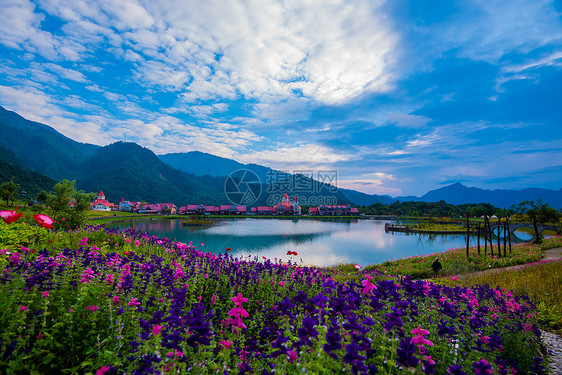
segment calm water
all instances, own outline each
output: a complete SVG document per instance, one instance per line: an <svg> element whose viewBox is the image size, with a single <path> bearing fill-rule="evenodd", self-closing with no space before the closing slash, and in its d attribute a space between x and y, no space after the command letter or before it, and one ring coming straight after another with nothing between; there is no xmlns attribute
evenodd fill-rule
<svg viewBox="0 0 562 375"><path fill-rule="evenodd" d="M130 227L160 237L165 237L186 243L192 242L199 250L216 253L224 252L227 247L232 249L231 254L238 257L247 255L288 260L287 251L296 251L299 255L292 258L300 263L301 257L304 264L312 264L320 266L327 266L342 263L355 263L365 265L416 255L422 255L445 251L449 249L466 246L466 238L462 235L433 235L384 232L384 224L392 221L378 220L344 220L334 221L307 219L247 219L213 219L215 225L207 227L183 226L181 220L165 219L116 223L114 227L125 228ZM471 238L471 245L476 245L477 238Z"/></svg>

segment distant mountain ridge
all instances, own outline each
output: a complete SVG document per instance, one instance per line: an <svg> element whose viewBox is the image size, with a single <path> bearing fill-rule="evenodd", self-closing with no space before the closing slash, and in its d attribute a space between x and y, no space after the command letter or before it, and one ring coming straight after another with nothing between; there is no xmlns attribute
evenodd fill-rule
<svg viewBox="0 0 562 375"><path fill-rule="evenodd" d="M503 189L489 190L472 187L467 187L460 183L456 183L441 188L430 191L418 199L421 201L434 202L442 200L455 205L467 203L489 203L500 208L510 208L513 204L517 204L526 200L537 200L539 199L557 209L562 209L562 189L558 190L554 190L538 188L527 188L520 190L509 190ZM397 200L403 201L399 196Z"/></svg>
<svg viewBox="0 0 562 375"><path fill-rule="evenodd" d="M74 141L46 125L25 119L16 113L0 107L0 146L11 151L17 160L32 170L58 181L65 179L76 179L78 188L96 192L102 188L109 200L118 201L122 196L126 199L168 202L179 204L196 203L216 204L228 202L224 189L225 177L237 169L248 169L255 173L263 184L263 190L270 189L271 176L284 176L305 185L323 186L319 182L297 175L292 175L256 164L243 164L233 160L195 151L184 153L176 153L156 156L152 151L133 143L121 142L103 147ZM431 202L443 200L450 204L479 203L489 203L497 207L507 208L522 201L540 199L558 209L562 208L562 190L531 188L519 190L486 190L457 183L430 191L420 197L391 197L387 195L368 194L350 189L335 189L324 186L320 191L300 192L295 189L287 191L291 196L295 192L302 198L321 197L317 204L322 204L322 198L336 199L338 204L351 203L362 206L377 203L388 204L398 201L424 201ZM255 204L270 205L265 194ZM12 156L0 153L2 161L13 160Z"/></svg>

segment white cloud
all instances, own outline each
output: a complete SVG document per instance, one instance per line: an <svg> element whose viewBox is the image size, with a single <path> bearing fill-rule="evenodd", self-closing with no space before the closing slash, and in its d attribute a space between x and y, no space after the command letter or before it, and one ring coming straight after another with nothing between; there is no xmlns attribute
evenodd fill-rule
<svg viewBox="0 0 562 375"><path fill-rule="evenodd" d="M403 113L391 112L387 115L389 121L399 127L410 128L419 128L423 127L428 124L432 120L429 118L424 116L407 114Z"/></svg>

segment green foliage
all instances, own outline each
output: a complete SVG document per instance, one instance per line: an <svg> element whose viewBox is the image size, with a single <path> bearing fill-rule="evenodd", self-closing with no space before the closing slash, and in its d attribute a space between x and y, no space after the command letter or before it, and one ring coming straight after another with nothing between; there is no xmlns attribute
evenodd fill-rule
<svg viewBox="0 0 562 375"><path fill-rule="evenodd" d="M45 244L49 232L44 228L22 222L20 221L10 224L11 225L6 224L2 221L0 221L0 249L16 250L20 250L22 246L25 247L32 247L41 246L38 244Z"/></svg>
<svg viewBox="0 0 562 375"><path fill-rule="evenodd" d="M396 202L389 204L376 203L370 206L364 208L363 213L370 215L389 215L398 216L421 217L463 217L468 211L469 217L478 217L485 215L503 214L504 217L506 212L487 203L454 205L442 201L438 202L421 202L410 201L406 202Z"/></svg>
<svg viewBox="0 0 562 375"><path fill-rule="evenodd" d="M64 180L54 185L54 192L50 194L47 200L52 213L52 218L56 221L55 228L73 229L82 225L87 221L87 214L91 209L91 201L95 198L95 193L85 193L82 191L76 191L75 186L75 181Z"/></svg>
<svg viewBox="0 0 562 375"><path fill-rule="evenodd" d="M10 201L12 201L12 204L14 200L17 196L19 192L20 187L19 185L14 183L13 179L12 178L9 182L5 182L0 185L0 195L2 198L8 205Z"/></svg>
<svg viewBox="0 0 562 375"><path fill-rule="evenodd" d="M33 197L41 190L51 190L56 181L42 174L31 170L8 149L0 147L0 183L10 181L12 178L15 183L20 185L23 197L28 199Z"/></svg>

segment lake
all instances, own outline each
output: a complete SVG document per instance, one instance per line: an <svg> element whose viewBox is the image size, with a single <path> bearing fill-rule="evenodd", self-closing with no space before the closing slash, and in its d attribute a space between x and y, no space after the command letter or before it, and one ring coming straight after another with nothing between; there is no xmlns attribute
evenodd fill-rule
<svg viewBox="0 0 562 375"><path fill-rule="evenodd" d="M115 228L131 228L153 235L187 243L192 242L198 249L206 252L223 253L227 247L232 249L230 254L237 257L252 256L288 260L287 251L295 251L299 254L291 258L295 261L308 265L329 266L341 263L350 263L359 264L363 266L416 255L424 255L466 246L465 235L437 235L385 232L384 227L385 223L397 223L389 220L368 220L346 219L329 220L313 219L266 219L248 218L224 219L212 219L216 225L203 227L182 225L182 220L171 219L137 220L112 224ZM470 240L471 246L476 246L478 240L474 237Z"/></svg>

